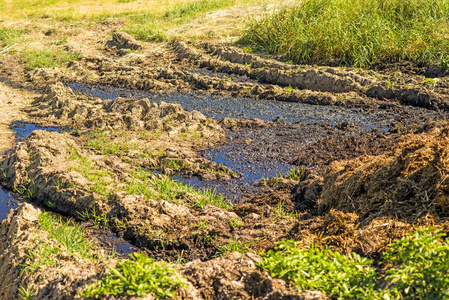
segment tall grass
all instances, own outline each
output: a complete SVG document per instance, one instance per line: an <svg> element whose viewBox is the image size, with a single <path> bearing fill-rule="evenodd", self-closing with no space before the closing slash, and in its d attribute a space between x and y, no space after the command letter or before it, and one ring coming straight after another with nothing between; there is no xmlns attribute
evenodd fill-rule
<svg viewBox="0 0 449 300"><path fill-rule="evenodd" d="M301 4L291 7L284 8L273 14L249 21L240 42L257 50L261 50L284 55L298 62L309 63L327 61L335 61L340 64L356 66L364 66L383 61L399 61L403 60L424 61L439 59L449 52L449 0L303 0Z"/></svg>

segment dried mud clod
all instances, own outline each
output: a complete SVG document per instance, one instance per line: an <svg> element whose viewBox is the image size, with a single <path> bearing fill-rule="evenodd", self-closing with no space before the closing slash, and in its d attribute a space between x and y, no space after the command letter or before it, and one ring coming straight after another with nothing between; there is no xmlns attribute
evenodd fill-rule
<svg viewBox="0 0 449 300"><path fill-rule="evenodd" d="M142 44L129 34L122 32L116 32L112 34L112 40L106 42L106 45L112 49L115 49L119 55L125 55L129 52L125 50L137 50L142 48Z"/></svg>

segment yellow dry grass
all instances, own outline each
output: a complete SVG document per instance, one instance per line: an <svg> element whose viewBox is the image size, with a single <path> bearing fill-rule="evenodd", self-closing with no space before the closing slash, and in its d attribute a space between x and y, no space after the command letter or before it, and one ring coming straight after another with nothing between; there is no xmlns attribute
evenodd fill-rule
<svg viewBox="0 0 449 300"><path fill-rule="evenodd" d="M338 162L334 163L325 179L322 196L321 209L336 209L356 213L367 222L375 218L387 216L409 221L414 221L426 215L431 215L438 219L449 219L449 125L432 134L409 135L404 143L396 148L394 153L372 157L364 157L342 163Z"/></svg>

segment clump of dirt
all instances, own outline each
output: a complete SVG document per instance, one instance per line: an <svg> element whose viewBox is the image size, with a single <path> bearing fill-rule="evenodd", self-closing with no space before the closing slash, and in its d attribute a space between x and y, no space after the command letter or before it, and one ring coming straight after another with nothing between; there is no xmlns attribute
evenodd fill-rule
<svg viewBox="0 0 449 300"><path fill-rule="evenodd" d="M448 145L449 127L445 126L437 132L406 136L403 142L390 153L377 156L364 156L353 160L333 163L328 174L325 175L320 210L324 211L332 209L354 212L360 215L360 220L365 223L378 217L389 216L408 221L414 221L423 216L429 214L437 219L447 219L449 215L448 207L449 203Z"/></svg>
<svg viewBox="0 0 449 300"><path fill-rule="evenodd" d="M24 202L19 208L9 213L7 219L2 222L0 226L0 267L1 278L0 283L0 299L23 299L19 291L27 291L32 295L30 299L75 299L80 297L77 293L87 284L98 278L107 270L106 263L113 266L117 263L115 259L103 259L96 261L84 259L76 255L69 256L63 246L51 239L46 231L42 230L39 224L38 216L42 211ZM45 246L56 247L59 253L46 258L54 263L44 264L33 271L27 270L27 266L41 260L39 249Z"/></svg>
<svg viewBox="0 0 449 300"><path fill-rule="evenodd" d="M294 299L315 300L328 299L323 293L310 291L299 293L297 289L290 287L285 281L273 278L266 272L256 267L256 263L262 260L260 257L254 254L242 254L235 252L204 262L197 260L190 262L183 266L178 267L181 272L199 291L204 299L232 299L236 298L243 299Z"/></svg>
<svg viewBox="0 0 449 300"><path fill-rule="evenodd" d="M221 132L223 130L212 120L207 118L197 111L185 112L180 105L163 103L164 102L152 103L147 99L131 99L117 98L113 100L106 101L96 98L79 94L74 94L70 88L66 87L61 83L57 83L52 85L48 85L43 95L35 100L27 111L32 118L46 119L50 122L55 122L73 124L79 124L78 120L83 120L81 124L88 128L95 127L97 130L105 127L116 129L124 127L128 129L145 128L150 130L157 129L170 132L173 134L183 131L193 131L200 132L207 128Z"/></svg>
<svg viewBox="0 0 449 300"><path fill-rule="evenodd" d="M106 43L109 48L117 50L119 55L125 55L129 52L125 50L137 50L142 48L142 44L129 34L122 32L115 32L112 36L112 40L111 40Z"/></svg>

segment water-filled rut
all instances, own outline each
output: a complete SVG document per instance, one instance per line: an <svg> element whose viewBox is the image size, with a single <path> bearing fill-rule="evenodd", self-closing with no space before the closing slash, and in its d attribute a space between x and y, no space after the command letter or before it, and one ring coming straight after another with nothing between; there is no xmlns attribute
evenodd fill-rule
<svg viewBox="0 0 449 300"><path fill-rule="evenodd" d="M331 137L339 139L339 135L345 136L346 143L354 143L349 140L356 138L366 139L362 136L367 134L373 141L378 133L387 133L405 123L421 124L431 120L438 120L442 116L437 112L415 107L400 107L367 111L362 108L348 108L337 106L324 106L249 98L191 93L183 94L177 92L163 93L153 93L145 91L76 83L66 84L75 92L86 94L105 100L114 99L118 97L139 99L146 98L153 102L161 101L179 104L187 111L196 110L213 119L233 118L238 119L249 119L254 118L266 121L274 121L274 126L263 128L252 128L229 131L225 142L216 147L204 150L201 156L211 161L224 165L241 174L241 178L222 181L218 180L206 180L195 177L186 177L179 174L172 176L174 179L201 189L214 189L229 199L236 201L244 194L256 194L262 190L257 183L264 179L285 174L294 168L312 165L307 159L300 161L297 157L305 148Z"/></svg>

